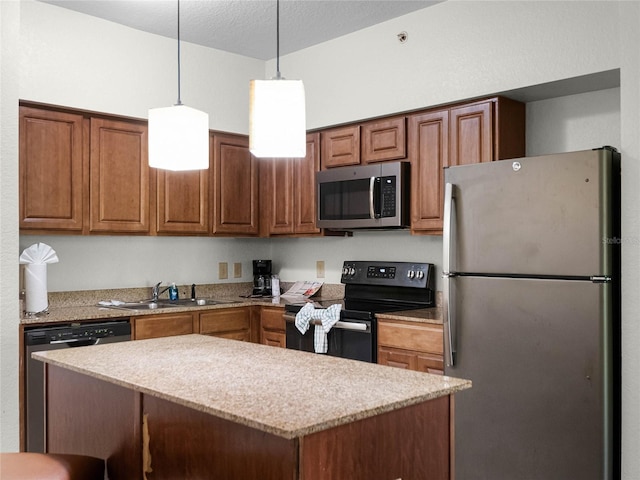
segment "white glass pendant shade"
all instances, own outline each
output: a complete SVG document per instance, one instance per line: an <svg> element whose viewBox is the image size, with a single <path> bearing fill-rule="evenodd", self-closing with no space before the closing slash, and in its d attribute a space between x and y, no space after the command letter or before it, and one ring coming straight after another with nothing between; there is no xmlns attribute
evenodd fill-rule
<svg viewBox="0 0 640 480"><path fill-rule="evenodd" d="M279 158L301 158L306 156L306 138L305 99L303 82L298 80L273 79L275 80L250 80L250 151L256 157Z"/></svg>
<svg viewBox="0 0 640 480"><path fill-rule="evenodd" d="M150 167L176 171L205 169L209 168L209 127L208 114L181 104L168 107L150 109L148 113L148 147L149 163Z"/></svg>

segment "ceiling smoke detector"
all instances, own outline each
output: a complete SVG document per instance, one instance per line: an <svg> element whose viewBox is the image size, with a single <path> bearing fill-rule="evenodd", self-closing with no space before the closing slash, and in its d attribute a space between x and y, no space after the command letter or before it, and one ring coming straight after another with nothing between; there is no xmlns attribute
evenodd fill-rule
<svg viewBox="0 0 640 480"><path fill-rule="evenodd" d="M405 31L403 31L396 35L400 43L404 43L407 42L408 38L408 33Z"/></svg>

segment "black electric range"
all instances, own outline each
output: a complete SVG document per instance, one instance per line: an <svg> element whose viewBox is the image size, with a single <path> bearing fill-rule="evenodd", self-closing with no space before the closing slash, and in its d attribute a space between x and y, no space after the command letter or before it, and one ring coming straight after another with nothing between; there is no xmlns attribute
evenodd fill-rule
<svg viewBox="0 0 640 480"><path fill-rule="evenodd" d="M435 307L435 268L433 264L408 262L345 261L342 270L341 283L345 284L345 294L342 300L313 301L316 308L326 308L337 303L341 304L340 321L335 324L328 334L329 348L327 354L347 358L375 362L377 335L376 314L395 311ZM295 315L306 302L285 305L285 320L287 320L287 348L314 352L313 332L307 331L303 336L294 325Z"/></svg>

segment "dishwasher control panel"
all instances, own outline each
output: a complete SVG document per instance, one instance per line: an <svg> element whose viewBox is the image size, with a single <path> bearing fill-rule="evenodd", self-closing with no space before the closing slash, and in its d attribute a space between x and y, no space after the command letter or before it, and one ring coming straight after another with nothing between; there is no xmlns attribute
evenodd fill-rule
<svg viewBox="0 0 640 480"><path fill-rule="evenodd" d="M113 337L131 337L131 325L129 320L118 319L113 321L96 323L79 323L67 324L60 326L39 326L31 330L25 330L25 345L41 345L55 343L71 342L82 340L95 340Z"/></svg>

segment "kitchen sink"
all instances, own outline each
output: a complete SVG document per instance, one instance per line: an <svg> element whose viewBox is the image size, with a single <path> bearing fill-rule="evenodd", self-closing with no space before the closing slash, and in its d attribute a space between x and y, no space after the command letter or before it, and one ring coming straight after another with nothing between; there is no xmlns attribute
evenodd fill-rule
<svg viewBox="0 0 640 480"><path fill-rule="evenodd" d="M121 310L152 310L168 308L176 307L181 306L176 304L167 303L143 302L131 302L127 303L123 303L115 305L99 305L100 307L105 308Z"/></svg>
<svg viewBox="0 0 640 480"><path fill-rule="evenodd" d="M231 300L221 300L208 298L202 299L192 300L189 298L173 301L162 299L156 302L150 300L146 300L138 302L130 302L107 305L99 305L100 307L105 308L121 310L139 311L164 309L168 308L198 306L219 305L239 303L239 301Z"/></svg>
<svg viewBox="0 0 640 480"><path fill-rule="evenodd" d="M158 305L179 306L195 306L218 305L238 303L240 301L230 300L223 300L208 298L199 298L195 300L189 298L185 298L174 301L162 300L158 301Z"/></svg>

